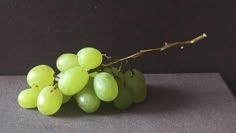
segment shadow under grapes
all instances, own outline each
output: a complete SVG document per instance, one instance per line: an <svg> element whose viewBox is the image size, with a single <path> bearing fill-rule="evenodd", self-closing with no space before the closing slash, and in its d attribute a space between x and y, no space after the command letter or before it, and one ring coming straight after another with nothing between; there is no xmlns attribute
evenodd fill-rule
<svg viewBox="0 0 236 133"><path fill-rule="evenodd" d="M102 102L101 106L96 113L86 113L81 110L77 105L75 100L71 99L68 103L64 104L61 108L53 117L70 117L68 118L75 117L84 117L93 115L98 116L106 116L113 115L111 116L125 114L127 113L131 115L134 114L139 114L146 115L156 113L161 113L166 112L166 113L175 111L179 109L188 108L188 103L193 100L196 99L182 90L176 88L172 88L163 86L154 86L148 85L147 90L148 90L147 97L145 101L139 104L134 104L128 109L123 111L115 109L112 103L108 103Z"/></svg>

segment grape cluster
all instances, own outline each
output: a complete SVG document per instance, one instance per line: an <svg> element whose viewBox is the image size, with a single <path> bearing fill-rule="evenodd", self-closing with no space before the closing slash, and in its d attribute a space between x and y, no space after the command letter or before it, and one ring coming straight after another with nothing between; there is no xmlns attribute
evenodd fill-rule
<svg viewBox="0 0 236 133"><path fill-rule="evenodd" d="M131 69L123 73L115 67L109 67L92 72L89 73L89 71L98 68L101 64L103 60L103 56L100 51L94 48L89 47L81 49L77 54L67 53L63 54L56 60L56 66L60 72L55 78L55 73L53 69L46 65L40 65L36 66L29 71L27 77L27 82L30 87L29 89L26 89L20 92L18 96L18 101L19 105L23 108L37 108L39 112L45 115L51 115L56 113L64 103L68 102L71 99L75 99L79 108L85 112L90 113L94 112L98 110L102 102L113 102L114 107L118 109L126 109L134 103L139 103L145 100L147 93L145 81L144 76L141 72L135 69Z"/></svg>

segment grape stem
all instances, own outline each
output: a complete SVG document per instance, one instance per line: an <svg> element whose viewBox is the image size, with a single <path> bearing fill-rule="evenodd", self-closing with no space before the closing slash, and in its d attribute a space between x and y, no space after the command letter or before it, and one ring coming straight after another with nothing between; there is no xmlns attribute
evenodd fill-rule
<svg viewBox="0 0 236 133"><path fill-rule="evenodd" d="M166 42L165 41L164 46L157 48L141 50L133 54L126 57L121 58L109 63L105 64L103 64L99 67L95 69L90 70L89 72L92 72L100 70L114 65L119 63L128 62L129 60L133 60L147 53L160 51L160 52L170 48L173 47L177 46L181 46L181 50L184 46L189 45L191 45L207 37L208 36L204 33L199 36L190 40L177 42L169 43ZM109 56L108 58L110 58Z"/></svg>

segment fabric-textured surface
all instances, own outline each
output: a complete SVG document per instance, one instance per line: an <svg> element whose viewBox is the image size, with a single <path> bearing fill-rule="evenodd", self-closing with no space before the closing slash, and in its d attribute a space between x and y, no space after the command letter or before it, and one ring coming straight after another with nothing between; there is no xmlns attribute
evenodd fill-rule
<svg viewBox="0 0 236 133"><path fill-rule="evenodd" d="M73 100L63 106L58 113L52 116L43 116L35 109L26 110L21 108L17 102L18 93L23 89L27 87L25 76L0 76L0 133L95 133L158 133L208 133L212 132L217 133L236 133L236 104L234 98L218 73L206 73L204 74L149 74L145 75L148 86L148 96L145 102L141 104L135 105L131 108L125 111L118 111L108 104L103 104L99 111L93 114L86 114L81 111Z"/></svg>

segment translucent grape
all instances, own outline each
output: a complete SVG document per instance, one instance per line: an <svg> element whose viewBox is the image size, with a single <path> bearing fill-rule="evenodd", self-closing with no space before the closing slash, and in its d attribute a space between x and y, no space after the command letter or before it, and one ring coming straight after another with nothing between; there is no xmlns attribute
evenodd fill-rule
<svg viewBox="0 0 236 133"><path fill-rule="evenodd" d="M68 102L68 100L69 102L72 96L68 96L63 94L63 100L62 104L64 104Z"/></svg>
<svg viewBox="0 0 236 133"><path fill-rule="evenodd" d="M31 89L26 89L21 91L18 96L18 104L23 108L33 108L37 107L37 99L39 94L41 90L40 88L29 88Z"/></svg>
<svg viewBox="0 0 236 133"><path fill-rule="evenodd" d="M138 73L135 71L133 71L134 73L131 75L128 70L128 72L125 73L125 75L126 87L131 89L131 92L133 96L133 99L135 103L139 103L145 100L147 93L146 84L144 79L140 73Z"/></svg>
<svg viewBox="0 0 236 133"><path fill-rule="evenodd" d="M37 87L42 88L46 86L52 85L54 81L54 70L50 67L46 65L39 65L31 69L28 73L27 77L27 81L29 85L29 86L33 87Z"/></svg>
<svg viewBox="0 0 236 133"><path fill-rule="evenodd" d="M59 71L63 72L73 67L79 66L78 57L76 54L68 53L64 53L66 54L62 54L61 57L60 55L56 62L56 65Z"/></svg>
<svg viewBox="0 0 236 133"><path fill-rule="evenodd" d="M37 101L37 105L39 112L45 115L51 115L56 113L60 108L62 104L63 98L63 96L61 92L58 88L56 88L53 86L50 86L43 88L41 92L39 94Z"/></svg>
<svg viewBox="0 0 236 133"><path fill-rule="evenodd" d="M98 74L97 74L94 79L94 88L95 92L99 99L100 99L104 101L111 101L113 100L117 97L118 93L118 86L113 76L110 74L106 72L102 72Z"/></svg>
<svg viewBox="0 0 236 133"><path fill-rule="evenodd" d="M101 52L98 50L94 48L88 47L86 48L84 48L80 50L77 54L78 55L78 59L79 63L81 66L82 67L86 69L93 69L99 66L100 64L101 66L102 61L102 57L103 59Z"/></svg>
<svg viewBox="0 0 236 133"><path fill-rule="evenodd" d="M88 81L89 77L88 73L84 68L78 67L74 67L64 72L62 78L61 76L58 82L58 86L60 90L61 90L64 95L73 95L80 91L83 87L84 88Z"/></svg>
<svg viewBox="0 0 236 133"><path fill-rule="evenodd" d="M81 91L75 95L75 98L78 105L84 112L91 113L97 111L100 106L101 102L99 98L98 98L94 92L93 88L86 87L81 90L83 91Z"/></svg>

